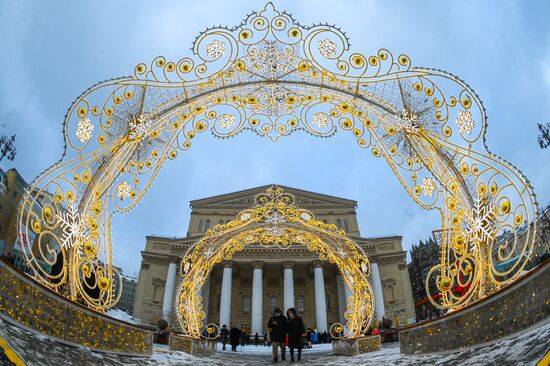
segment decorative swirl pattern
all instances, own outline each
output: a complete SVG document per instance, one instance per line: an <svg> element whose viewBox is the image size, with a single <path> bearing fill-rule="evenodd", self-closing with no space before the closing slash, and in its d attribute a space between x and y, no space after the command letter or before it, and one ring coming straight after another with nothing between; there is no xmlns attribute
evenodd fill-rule
<svg viewBox="0 0 550 366"><path fill-rule="evenodd" d="M112 215L131 211L148 191L162 166L190 148L195 138L207 130L218 138L229 138L247 130L274 141L298 131L304 131L316 137L331 137L339 130L351 132L359 146L386 160L407 192L424 209L438 209L442 217L443 238L441 263L433 269L427 282L427 289L434 280L441 295L433 304L443 308L461 308L515 280L533 255L536 235L537 200L528 180L513 165L490 152L486 145L487 119L483 105L473 90L460 79L444 71L414 67L406 55L395 56L384 48L372 55L364 55L350 50L349 41L342 31L329 25L302 26L286 13L277 11L270 2L261 11L250 14L241 25L234 28L219 27L206 30L193 43L193 54L174 61L157 56L150 64L140 63L134 68L134 76L106 81L93 86L74 101L65 118L63 130L66 147L62 159L37 177L30 185L19 210L19 233L25 257L37 280L73 300L82 302L99 312L115 304L120 294L119 276L112 263L110 230ZM256 240L284 248L293 243L304 243L326 260L342 260L329 249L335 234L316 228L298 229L295 220L282 226L282 236L273 236L261 225L244 236L234 228L223 229L235 234L235 241L216 258L230 258L234 252ZM195 320L202 318L203 310L198 306L185 313L181 327L195 335ZM365 328L352 311L353 334L358 334ZM199 285L209 273L197 270L194 280ZM360 303L357 296L352 309L371 305ZM180 306L192 306L182 294ZM182 289L183 293L194 296L190 289Z"/></svg>

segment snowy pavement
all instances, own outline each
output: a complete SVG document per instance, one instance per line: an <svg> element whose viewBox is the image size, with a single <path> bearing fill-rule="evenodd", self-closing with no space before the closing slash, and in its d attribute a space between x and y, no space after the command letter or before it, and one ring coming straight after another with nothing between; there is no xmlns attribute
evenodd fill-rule
<svg viewBox="0 0 550 366"><path fill-rule="evenodd" d="M61 344L48 337L28 332L0 319L0 335L20 356L30 366L35 365L46 366L77 365L81 366L92 365L118 366L187 365L229 366L234 365L252 366L271 364L271 348L262 346L245 346L237 352L219 350L211 356L196 357L182 352L171 351L165 346L155 346L153 355L147 358L123 356L94 352L82 347L74 347ZM382 344L382 350L352 357L332 355L331 344L315 345L313 349L304 350L301 363L309 365L344 365L348 366L395 365L399 366L440 365L477 365L496 365L500 366L533 365L550 349L550 322L545 325L529 331L515 338L477 349L470 349L454 353L419 356L401 355L398 343ZM287 365L290 357L287 350L287 361L277 365Z"/></svg>

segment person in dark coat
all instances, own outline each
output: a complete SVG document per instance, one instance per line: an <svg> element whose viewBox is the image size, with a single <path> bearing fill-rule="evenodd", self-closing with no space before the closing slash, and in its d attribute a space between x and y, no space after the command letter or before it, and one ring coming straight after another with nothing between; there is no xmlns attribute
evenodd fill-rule
<svg viewBox="0 0 550 366"><path fill-rule="evenodd" d="M297 359L299 362L301 360L302 340L305 335L305 328L304 323L302 318L298 316L295 308L289 308L287 311L287 315L289 323L288 328L288 345L290 352L291 359L290 362L295 362L294 353L295 348L298 350Z"/></svg>
<svg viewBox="0 0 550 366"><path fill-rule="evenodd" d="M258 346L259 340L259 336L258 332L256 332L254 338L255 346Z"/></svg>
<svg viewBox="0 0 550 366"><path fill-rule="evenodd" d="M288 322L286 317L282 314L281 309L277 307L274 310L273 316L269 320L268 325L267 325L270 333L272 345L273 359L273 363L278 362L278 348L281 347L281 360L286 360L285 352L286 350L286 335L288 332Z"/></svg>
<svg viewBox="0 0 550 366"><path fill-rule="evenodd" d="M232 351L237 351L237 346L239 345L239 341L241 336L241 331L235 326L230 329L229 333L232 349Z"/></svg>
<svg viewBox="0 0 550 366"><path fill-rule="evenodd" d="M228 330L226 325L224 324L221 329L220 332L220 337L222 342L223 348L222 350L226 350L226 346L229 336L229 330Z"/></svg>

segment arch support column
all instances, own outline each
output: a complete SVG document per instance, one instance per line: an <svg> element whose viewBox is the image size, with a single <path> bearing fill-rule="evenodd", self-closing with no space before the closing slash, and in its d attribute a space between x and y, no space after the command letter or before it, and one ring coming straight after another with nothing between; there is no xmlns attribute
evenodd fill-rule
<svg viewBox="0 0 550 366"><path fill-rule="evenodd" d="M295 306L293 271L294 261L283 261L284 275L284 305L283 314L290 308L294 308Z"/></svg>
<svg viewBox="0 0 550 366"><path fill-rule="evenodd" d="M383 293L380 273L379 270L378 263L374 262L371 262L371 276L372 284L374 289L375 303L375 316L376 320L381 320L385 313Z"/></svg>
<svg viewBox="0 0 550 366"><path fill-rule="evenodd" d="M252 301L252 308L251 335L253 335L257 332L259 334L263 335L263 268L263 261L252 261L253 269L253 278Z"/></svg>
<svg viewBox="0 0 550 366"><path fill-rule="evenodd" d="M220 328L225 324L229 329L231 322L230 324L231 312L231 303L232 295L231 297L232 287L232 261L228 261L224 263L222 282L221 296L220 305L220 322L219 324Z"/></svg>
<svg viewBox="0 0 550 366"><path fill-rule="evenodd" d="M323 268L323 263L320 261L313 261L314 271L315 297L316 319L316 328L318 332L323 332L328 330L326 304L326 299L324 279Z"/></svg>

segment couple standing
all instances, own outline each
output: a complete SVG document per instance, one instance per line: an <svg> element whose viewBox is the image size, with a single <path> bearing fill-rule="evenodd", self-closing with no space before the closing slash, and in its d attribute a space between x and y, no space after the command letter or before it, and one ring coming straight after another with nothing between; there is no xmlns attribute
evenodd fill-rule
<svg viewBox="0 0 550 366"><path fill-rule="evenodd" d="M273 361L274 363L278 362L278 348L281 347L281 360L286 360L285 354L286 348L286 336L288 333L288 345L290 350L291 362L295 362L294 355L294 349L298 350L297 360L301 361L302 341L303 337L305 334L305 328L302 318L297 316L296 308L289 308L287 311L287 318L282 314L281 309L277 307L274 310L273 316L269 320L268 325L270 338L272 343Z"/></svg>

